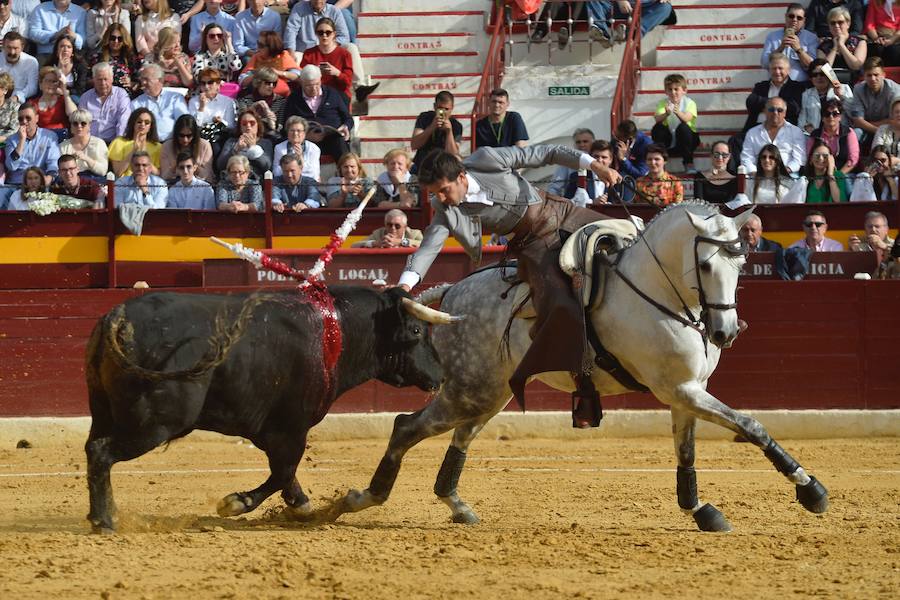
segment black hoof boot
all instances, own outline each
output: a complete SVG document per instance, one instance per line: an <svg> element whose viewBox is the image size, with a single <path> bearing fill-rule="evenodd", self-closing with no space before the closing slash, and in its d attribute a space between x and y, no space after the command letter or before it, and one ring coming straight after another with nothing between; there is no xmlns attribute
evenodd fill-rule
<svg viewBox="0 0 900 600"><path fill-rule="evenodd" d="M701 531L710 532L729 532L733 529L730 524L720 511L712 505L707 503L694 513L693 517L698 526Z"/></svg>
<svg viewBox="0 0 900 600"><path fill-rule="evenodd" d="M805 509L813 513L818 514L826 512L829 503L827 490L816 478L811 476L809 483L803 486L796 484L796 495L797 499Z"/></svg>
<svg viewBox="0 0 900 600"><path fill-rule="evenodd" d="M602 408L599 394L594 387L590 379L586 377L579 377L577 381L578 389L572 393L572 422L573 428L594 428L599 426L603 416Z"/></svg>

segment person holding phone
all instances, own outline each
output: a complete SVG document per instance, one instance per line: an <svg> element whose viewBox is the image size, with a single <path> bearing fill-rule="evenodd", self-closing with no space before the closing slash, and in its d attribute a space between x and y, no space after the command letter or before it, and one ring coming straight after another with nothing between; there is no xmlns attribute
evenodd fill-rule
<svg viewBox="0 0 900 600"><path fill-rule="evenodd" d="M451 92L444 90L437 93L434 100L434 109L420 113L416 121L410 142L410 148L416 152L410 172L415 174L419 163L433 150L437 148L458 156L460 152L459 146L463 132L463 126L459 121L451 116L453 111L455 99Z"/></svg>
<svg viewBox="0 0 900 600"><path fill-rule="evenodd" d="M816 57L819 42L817 36L811 31L804 29L806 14L805 8L799 3L790 3L786 10L784 28L773 31L768 34L765 41L761 58L761 64L762 68L768 68L770 54L779 53L786 55L790 65L789 76L792 81L803 82L808 80L807 70L810 64Z"/></svg>
<svg viewBox="0 0 900 600"><path fill-rule="evenodd" d="M317 45L304 51L300 67L310 64L318 66L322 74L322 85L333 88L344 96L346 100L350 103L353 77L352 58L349 51L337 44L335 21L325 16L316 22L315 31L318 41Z"/></svg>

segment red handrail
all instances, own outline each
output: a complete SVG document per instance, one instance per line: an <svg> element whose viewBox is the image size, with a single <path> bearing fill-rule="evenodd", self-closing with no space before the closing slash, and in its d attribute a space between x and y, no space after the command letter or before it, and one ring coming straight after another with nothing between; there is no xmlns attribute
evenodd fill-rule
<svg viewBox="0 0 900 600"><path fill-rule="evenodd" d="M501 5L500 10L493 11L493 30L490 45L486 57L477 94L472 109L470 129L471 149L474 153L476 146L475 130L477 121L488 114L489 95L492 90L500 86L502 80L505 60L503 52L506 40L506 31L504 27L504 12Z"/></svg>
<svg viewBox="0 0 900 600"><path fill-rule="evenodd" d="M615 132L617 125L622 121L630 118L636 94L640 72L641 62L641 2L635 2L626 37L626 44L622 59L618 81L612 103L610 115L611 135Z"/></svg>

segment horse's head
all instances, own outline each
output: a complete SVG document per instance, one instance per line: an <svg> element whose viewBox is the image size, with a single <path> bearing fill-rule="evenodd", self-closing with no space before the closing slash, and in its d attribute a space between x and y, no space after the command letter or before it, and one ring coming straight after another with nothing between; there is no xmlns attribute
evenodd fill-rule
<svg viewBox="0 0 900 600"><path fill-rule="evenodd" d="M739 236L740 229L753 212L749 209L733 219L720 214L700 216L689 211L685 213L696 231L691 256L685 259L688 264L693 264L702 317L710 340L718 348L728 348L740 332L737 312L736 295L739 273L746 260L747 246Z"/></svg>

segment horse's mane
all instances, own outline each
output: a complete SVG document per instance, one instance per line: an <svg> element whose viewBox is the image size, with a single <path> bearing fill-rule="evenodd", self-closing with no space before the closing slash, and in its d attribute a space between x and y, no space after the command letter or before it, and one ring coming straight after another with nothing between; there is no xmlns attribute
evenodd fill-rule
<svg viewBox="0 0 900 600"><path fill-rule="evenodd" d="M668 219L668 215L686 211L701 217L709 218L722 216L719 205L710 203L704 200L698 199L689 199L676 204L670 204L657 213L645 226L645 231L649 230L653 224L659 221Z"/></svg>

